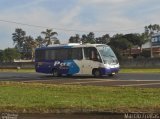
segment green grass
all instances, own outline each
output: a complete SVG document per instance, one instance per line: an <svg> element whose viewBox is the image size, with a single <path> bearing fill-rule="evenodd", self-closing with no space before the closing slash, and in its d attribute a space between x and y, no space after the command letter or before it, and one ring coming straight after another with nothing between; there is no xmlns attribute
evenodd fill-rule
<svg viewBox="0 0 160 119"><path fill-rule="evenodd" d="M132 68L122 68L119 73L160 73L160 69L153 69L143 68L135 69L137 68L130 69Z"/></svg>
<svg viewBox="0 0 160 119"><path fill-rule="evenodd" d="M35 72L35 69L0 69L0 72Z"/></svg>
<svg viewBox="0 0 160 119"><path fill-rule="evenodd" d="M43 112L41 113L48 112L46 113L53 112L57 113L60 112L80 112L84 111L86 112L90 111L107 112L154 112L160 110L160 89L137 88L123 87L111 87L77 86L54 85L48 84L38 84L34 83L32 84L26 83L28 84L18 83L2 82L0 85L0 111L3 112L39 112Z"/></svg>

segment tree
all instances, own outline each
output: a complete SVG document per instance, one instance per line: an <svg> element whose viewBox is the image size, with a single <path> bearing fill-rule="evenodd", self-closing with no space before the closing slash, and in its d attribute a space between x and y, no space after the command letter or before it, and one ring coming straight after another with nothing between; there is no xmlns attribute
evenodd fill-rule
<svg viewBox="0 0 160 119"><path fill-rule="evenodd" d="M69 43L75 43L75 39L74 36L71 36L69 39Z"/></svg>
<svg viewBox="0 0 160 119"><path fill-rule="evenodd" d="M148 36L146 33L143 33L141 34L140 35L138 46L140 47L141 54L142 52L142 45L149 41Z"/></svg>
<svg viewBox="0 0 160 119"><path fill-rule="evenodd" d="M45 35L45 39L46 47L51 44L52 44L52 40L53 42L56 38L57 41L57 38L52 36L58 35L58 33L57 32L53 32L52 29L46 29L46 31L42 31L41 33Z"/></svg>
<svg viewBox="0 0 160 119"><path fill-rule="evenodd" d="M145 33L146 33L151 36L152 35L155 33L159 32L160 30L160 26L157 24L153 24L155 25L149 24L151 25L145 26Z"/></svg>
<svg viewBox="0 0 160 119"><path fill-rule="evenodd" d="M71 36L69 39L69 43L80 43L81 40L79 34L74 35L76 36Z"/></svg>
<svg viewBox="0 0 160 119"><path fill-rule="evenodd" d="M27 52L31 52L31 58L33 61L34 57L35 49L38 45L39 44L35 41L37 40L34 40L31 36L27 36L25 42L26 47L29 51Z"/></svg>
<svg viewBox="0 0 160 119"><path fill-rule="evenodd" d="M87 37L84 33L81 38L81 40L82 44L88 43L87 42Z"/></svg>
<svg viewBox="0 0 160 119"><path fill-rule="evenodd" d="M20 28L16 28L15 31L16 32L12 34L12 38L15 45L15 48L19 50L18 51L22 52L23 51L23 47L25 38L26 32L24 31Z"/></svg>
<svg viewBox="0 0 160 119"><path fill-rule="evenodd" d="M96 43L101 44L108 44L110 42L110 38L109 34L106 34L101 37L97 38L96 39Z"/></svg>
<svg viewBox="0 0 160 119"><path fill-rule="evenodd" d="M125 34L123 37L133 44L134 46L138 46L138 45L140 41L140 34L134 33L135 34L131 33L129 34Z"/></svg>
<svg viewBox="0 0 160 119"><path fill-rule="evenodd" d="M132 45L132 43L127 40L127 39L123 37L125 35L121 34L117 34L113 36L108 44L110 45L118 57L119 58L121 58L121 55L120 54L129 48L131 49ZM131 51L130 49L130 53L131 55Z"/></svg>
<svg viewBox="0 0 160 119"><path fill-rule="evenodd" d="M45 43L44 39L40 36L39 36L34 40L36 41L39 48L44 46L45 44L43 43Z"/></svg>
<svg viewBox="0 0 160 119"><path fill-rule="evenodd" d="M126 49L131 48L132 44L132 43L127 40L127 39L122 36L121 37L117 36L116 36L112 38L109 44L110 45L115 48L122 50L128 50Z"/></svg>
<svg viewBox="0 0 160 119"><path fill-rule="evenodd" d="M16 59L19 59L21 54L16 50L18 49L12 48L8 48L4 50L3 53L3 61L8 62L13 62L15 58Z"/></svg>
<svg viewBox="0 0 160 119"><path fill-rule="evenodd" d="M88 34L87 35L83 34L81 39L79 40L83 43L81 44L89 43L93 44L97 42L96 41L95 36L93 32L91 32Z"/></svg>
<svg viewBox="0 0 160 119"><path fill-rule="evenodd" d="M95 42L95 36L93 32L90 32L87 36L87 43L89 43L94 44Z"/></svg>
<svg viewBox="0 0 160 119"><path fill-rule="evenodd" d="M124 39L125 38L130 42L134 45L132 46L139 46L140 48L140 53L142 53L142 45L148 41L147 34L145 33L140 34L136 33L133 34L133 33L129 34L124 35Z"/></svg>
<svg viewBox="0 0 160 119"><path fill-rule="evenodd" d="M0 61L3 62L3 50L0 50Z"/></svg>

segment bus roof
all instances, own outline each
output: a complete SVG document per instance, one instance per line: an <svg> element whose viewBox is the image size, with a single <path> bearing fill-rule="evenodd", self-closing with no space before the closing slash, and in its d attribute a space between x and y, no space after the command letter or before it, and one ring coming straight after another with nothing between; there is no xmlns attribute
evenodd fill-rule
<svg viewBox="0 0 160 119"><path fill-rule="evenodd" d="M40 49L46 49L59 48L73 48L76 47L74 48L79 47L92 47L103 46L101 45L109 46L105 44L88 44L90 43L85 44L71 43L69 44L58 44L47 47L36 48L37 50Z"/></svg>

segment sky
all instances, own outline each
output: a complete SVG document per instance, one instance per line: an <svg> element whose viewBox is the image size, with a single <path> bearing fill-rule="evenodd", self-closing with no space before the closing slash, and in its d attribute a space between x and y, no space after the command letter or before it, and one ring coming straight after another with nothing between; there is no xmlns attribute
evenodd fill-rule
<svg viewBox="0 0 160 119"><path fill-rule="evenodd" d="M14 33L16 28L20 28L26 31L27 36L31 35L34 39L35 38L40 35L43 37L45 37L40 33L48 28L49 28L58 33L57 37L61 43L67 43L70 36L77 34L87 34L90 32L94 32L96 37L103 36L101 35L108 34L113 35L119 33L124 33L122 34L131 33L140 33L144 32L144 26L151 24L160 24L160 0L0 0L0 49L4 49L10 47L15 47L12 38L12 33ZM16 24L12 22L23 23L21 24ZM23 25L23 24L28 24L31 26ZM42 27L35 27L40 26Z"/></svg>

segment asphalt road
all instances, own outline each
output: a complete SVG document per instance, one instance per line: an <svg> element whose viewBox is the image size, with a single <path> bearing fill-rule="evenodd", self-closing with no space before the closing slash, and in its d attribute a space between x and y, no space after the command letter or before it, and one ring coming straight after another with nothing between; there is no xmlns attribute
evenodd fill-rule
<svg viewBox="0 0 160 119"><path fill-rule="evenodd" d="M160 74L156 73L152 74L138 74L133 73L129 74L119 74L112 77L105 76L100 78L95 78L92 76L80 76L64 77L66 76L60 77L52 77L52 75L43 74L35 73L30 73L12 72L0 72L0 81L19 81L28 83L29 82L38 83L51 83L55 84L74 85L84 85L103 86L119 86L138 87L143 87L156 88L160 88Z"/></svg>

